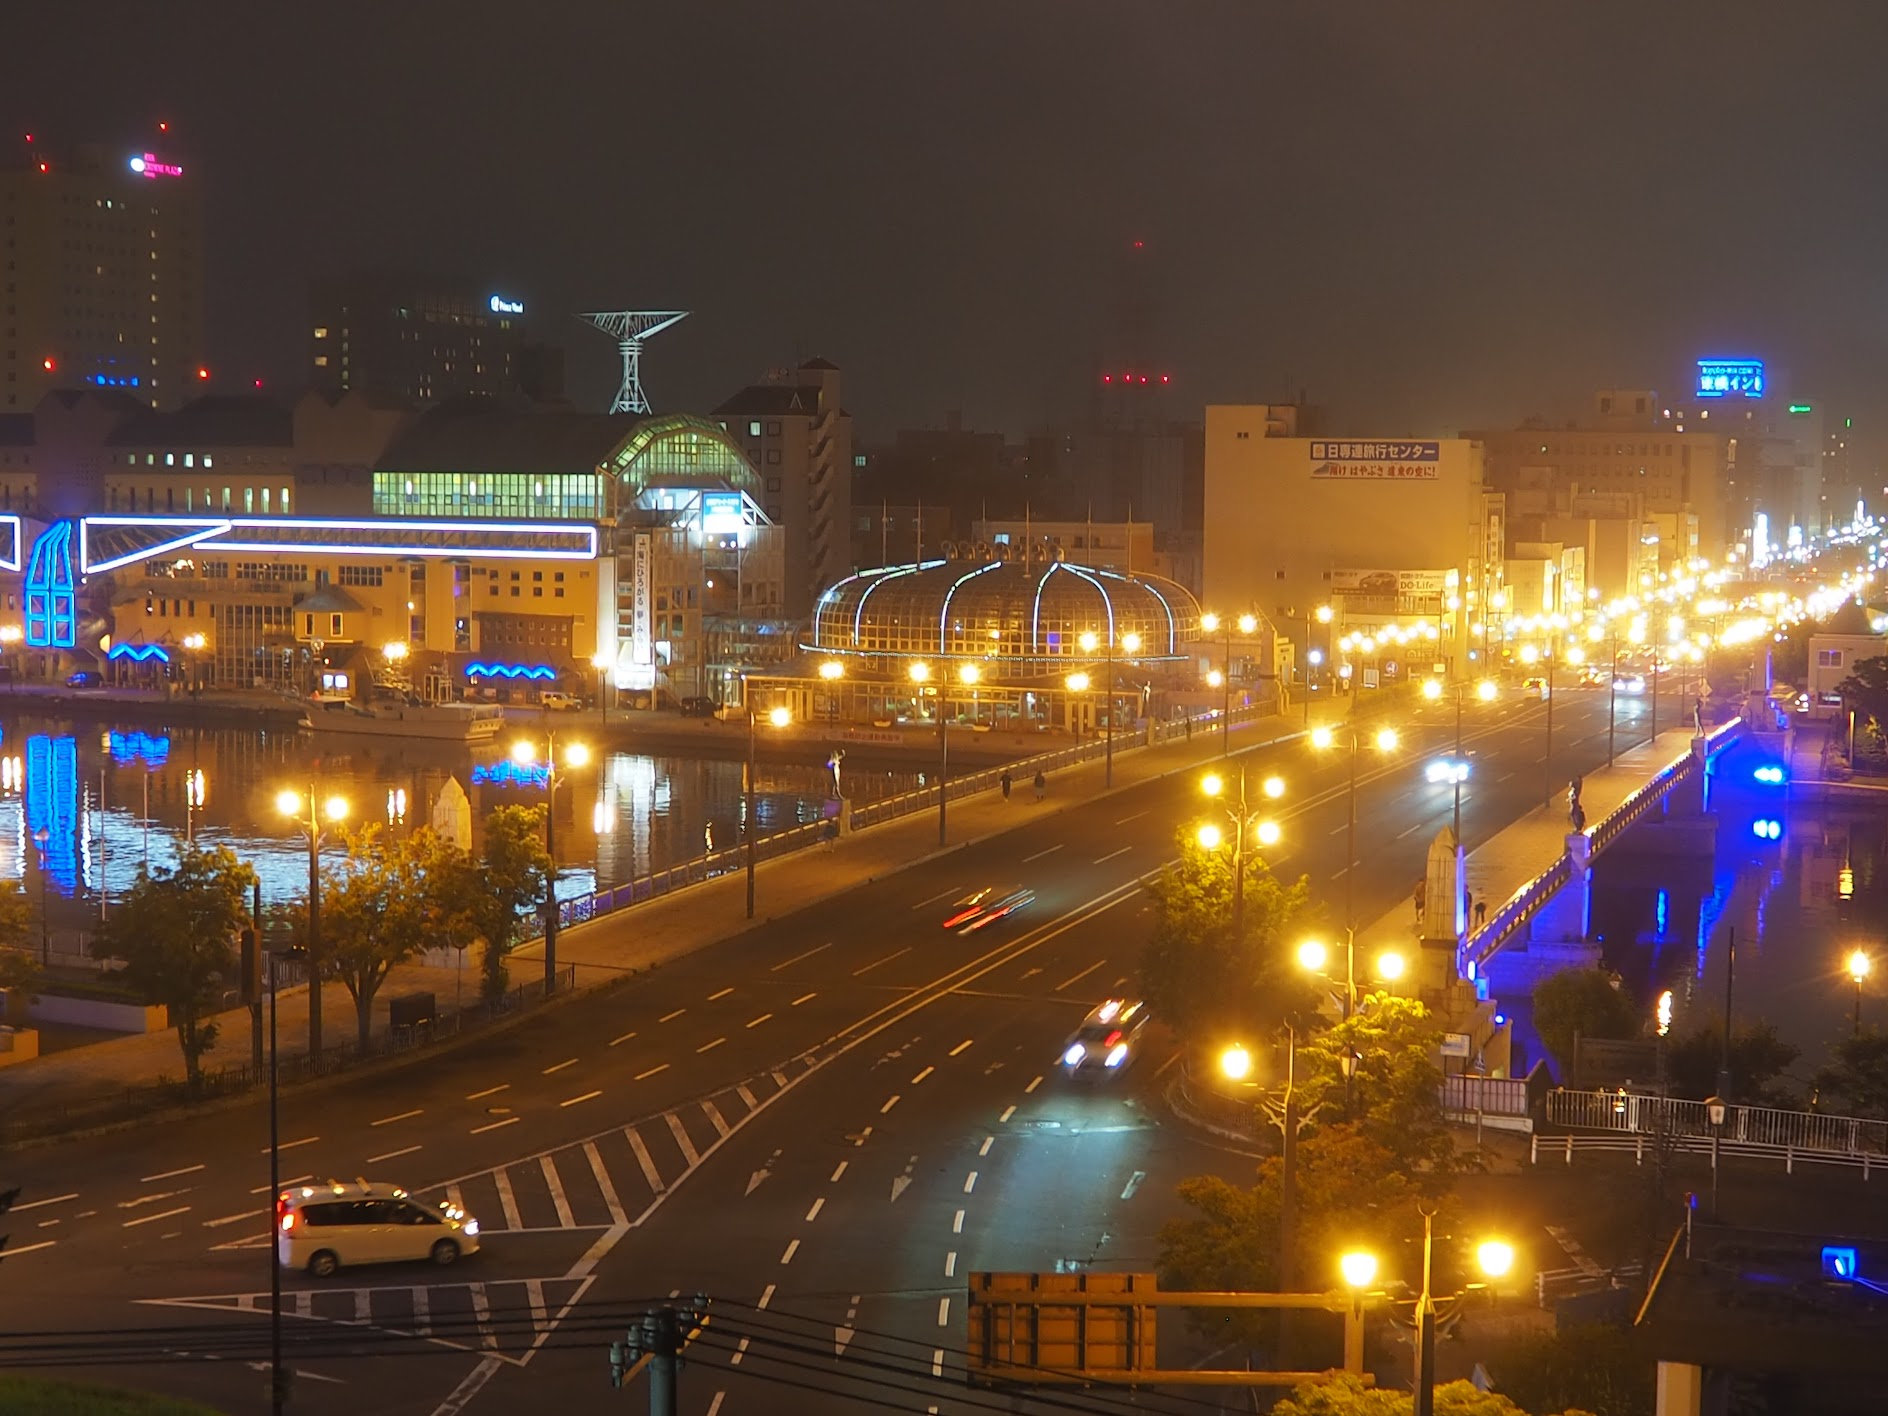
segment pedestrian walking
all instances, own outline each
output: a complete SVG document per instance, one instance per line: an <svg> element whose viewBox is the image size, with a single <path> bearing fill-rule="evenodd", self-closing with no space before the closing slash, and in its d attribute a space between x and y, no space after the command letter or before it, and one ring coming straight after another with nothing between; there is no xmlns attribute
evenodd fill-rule
<svg viewBox="0 0 1888 1416"><path fill-rule="evenodd" d="M1187 740L1192 741L1194 723L1192 714L1188 712L1185 717L1184 721L1185 725L1185 735Z"/></svg>
<svg viewBox="0 0 1888 1416"><path fill-rule="evenodd" d="M1484 900L1475 902L1474 909L1476 926L1479 930L1485 923L1487 912L1487 904Z"/></svg>
<svg viewBox="0 0 1888 1416"><path fill-rule="evenodd" d="M1476 901L1472 891L1465 890L1463 898L1463 907L1465 916L1472 914L1476 906Z"/></svg>
<svg viewBox="0 0 1888 1416"><path fill-rule="evenodd" d="M1013 782L1011 774L1006 768L1000 776L1000 785L1002 797L1006 801L1010 800Z"/></svg>
<svg viewBox="0 0 1888 1416"><path fill-rule="evenodd" d="M1046 777L1040 769L1034 776L1033 784L1037 803L1043 802L1046 790Z"/></svg>

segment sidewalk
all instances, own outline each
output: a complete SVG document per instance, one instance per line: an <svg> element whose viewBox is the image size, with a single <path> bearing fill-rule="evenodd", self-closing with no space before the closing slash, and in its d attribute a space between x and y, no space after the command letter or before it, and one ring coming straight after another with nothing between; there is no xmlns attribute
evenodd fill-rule
<svg viewBox="0 0 1888 1416"><path fill-rule="evenodd" d="M916 813L758 864L755 921L745 917L746 883L741 870L559 932L559 969L574 966L578 988L596 987L656 966L940 854L935 810ZM113 1092L183 1075L182 1055L173 1029L93 1044L0 1070L0 1110L68 1106ZM997 835L1031 819L1084 806L1107 794L1105 764L1098 760L1049 774L1047 799L1039 805L1027 781L1019 779L1010 801L995 789L948 804L948 852ZM1220 760L1222 739L1217 728L1155 747L1115 752L1114 792ZM459 969L414 962L395 967L375 999L373 1032L388 1030L388 999L409 992L434 992L443 1013L460 993L475 1002L479 986L476 952ZM204 1060L207 1070L248 1061L252 1022L247 1007L218 1014L219 1044ZM279 995L277 1029L282 1053L300 1053L307 1048L307 991L299 988ZM1231 745L1239 752L1303 733L1303 716L1295 712L1234 726ZM358 1029L352 1000L341 983L329 982L323 992L324 1043L352 1040ZM512 985L542 977L542 940L534 940L514 950L509 960Z"/></svg>

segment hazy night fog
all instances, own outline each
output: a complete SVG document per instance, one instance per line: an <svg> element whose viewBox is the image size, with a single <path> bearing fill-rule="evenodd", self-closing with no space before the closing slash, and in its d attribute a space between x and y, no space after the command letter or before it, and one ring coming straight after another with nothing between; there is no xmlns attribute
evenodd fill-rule
<svg viewBox="0 0 1888 1416"><path fill-rule="evenodd" d="M610 342L565 316L586 307L643 305L693 310L652 356L647 380L657 407L705 407L762 369L821 354L847 368L847 401L868 437L962 411L966 424L1017 431L1079 410L1094 373L1122 340L1121 250L1143 239L1155 265L1148 344L1174 375L1178 406L1282 398L1302 387L1351 424L1431 434L1576 411L1596 386L1677 388L1699 354L1752 351L1870 424L1887 357L1879 260L1884 196L1869 167L1888 109L1874 66L1888 33L1888 10L1873 5L1591 4L1576 6L1197 3L689 3L401 4L44 5L11 17L0 95L8 129L122 146L164 118L205 191L211 355L222 387L300 381L307 278L369 264L461 272L519 293L537 336L566 346L575 401L603 407L617 372Z"/></svg>

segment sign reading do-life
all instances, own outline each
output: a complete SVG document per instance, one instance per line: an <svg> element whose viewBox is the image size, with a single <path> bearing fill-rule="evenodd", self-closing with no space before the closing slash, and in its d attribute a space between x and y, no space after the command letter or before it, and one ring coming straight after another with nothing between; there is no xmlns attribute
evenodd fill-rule
<svg viewBox="0 0 1888 1416"><path fill-rule="evenodd" d="M183 174L183 168L179 165L164 162L149 152L129 158L128 166L132 172L150 179L162 177L180 178Z"/></svg>
<svg viewBox="0 0 1888 1416"><path fill-rule="evenodd" d="M490 311L496 314L522 314L524 307L523 302L508 300L494 293L489 299L488 304Z"/></svg>

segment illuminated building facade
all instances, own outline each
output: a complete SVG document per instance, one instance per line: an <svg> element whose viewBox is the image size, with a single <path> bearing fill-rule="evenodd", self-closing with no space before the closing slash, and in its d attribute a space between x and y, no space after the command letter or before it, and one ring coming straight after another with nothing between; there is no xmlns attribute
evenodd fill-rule
<svg viewBox="0 0 1888 1416"><path fill-rule="evenodd" d="M0 289L0 413L30 412L50 389L120 389L146 407L173 407L200 391L211 373L204 362L201 205L194 170L173 159L140 148L107 154L95 147L64 153L36 140L25 145L29 158L0 167L0 252L6 267Z"/></svg>
<svg viewBox="0 0 1888 1416"><path fill-rule="evenodd" d="M363 271L311 283L309 302L309 370L313 387L338 393L353 390L422 407L467 395L498 397L518 393L543 402L562 399L562 352L527 342L524 301L513 291L452 279L408 273Z"/></svg>

